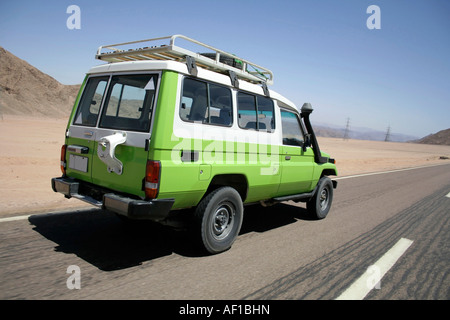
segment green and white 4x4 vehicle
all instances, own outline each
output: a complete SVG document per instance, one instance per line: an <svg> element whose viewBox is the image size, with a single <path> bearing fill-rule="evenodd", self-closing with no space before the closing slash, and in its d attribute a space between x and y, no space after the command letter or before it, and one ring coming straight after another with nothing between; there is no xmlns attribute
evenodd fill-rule
<svg viewBox="0 0 450 320"><path fill-rule="evenodd" d="M129 219L148 219L163 223L180 212L192 212L197 233L205 249L212 254L229 249L239 233L243 219L244 205L258 203L268 205L290 200L306 202L308 211L318 219L324 218L330 210L336 183L327 176L338 175L334 161L320 150L309 119L312 108L307 102L299 111L292 102L267 87L273 82L272 72L253 63L181 35L99 47L96 58L110 63L92 67L84 80L69 120L61 153L62 177L52 178L52 189L67 196L80 199ZM175 44L176 41L200 47L210 53L200 54ZM138 44L151 42L152 46L135 49L126 48Z"/></svg>

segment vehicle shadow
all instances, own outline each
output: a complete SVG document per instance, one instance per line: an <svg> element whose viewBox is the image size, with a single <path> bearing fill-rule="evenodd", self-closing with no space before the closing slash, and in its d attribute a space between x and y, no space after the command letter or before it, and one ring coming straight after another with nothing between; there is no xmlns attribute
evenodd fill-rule
<svg viewBox="0 0 450 320"><path fill-rule="evenodd" d="M112 213L98 209L90 209L40 215L32 215L28 219L33 226L33 230L56 244L55 251L76 255L91 264L104 271L118 270L136 266L148 261L175 253L188 257L201 257L207 255L197 243L195 238L185 229L176 229L148 221L134 221L127 223ZM308 220L305 209L284 204L279 204L275 206L265 208L258 205L245 207L244 219L240 234L252 232L262 232L281 227L299 220Z"/></svg>
<svg viewBox="0 0 450 320"><path fill-rule="evenodd" d="M195 256L201 254L194 246L189 244L186 237L182 233L170 228L148 221L133 221L128 224L112 213L98 209L91 210L67 212L63 213L30 216L28 220L34 227L32 229L56 244L55 251L76 255L91 264L104 271L112 271L132 267L157 258L169 255L175 252L189 256Z"/></svg>
<svg viewBox="0 0 450 320"><path fill-rule="evenodd" d="M299 220L314 220L307 212L306 208L297 206L290 203L280 203L275 205L267 207L264 207L260 205L253 205L245 207L244 214L244 218L240 234L243 234L251 232L264 232L297 222Z"/></svg>

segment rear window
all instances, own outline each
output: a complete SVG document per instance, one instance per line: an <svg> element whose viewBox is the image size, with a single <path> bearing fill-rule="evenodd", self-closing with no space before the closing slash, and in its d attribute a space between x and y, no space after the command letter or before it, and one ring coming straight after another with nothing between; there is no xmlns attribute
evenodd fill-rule
<svg viewBox="0 0 450 320"><path fill-rule="evenodd" d="M101 117L99 127L106 128L135 131L149 131L151 117L155 96L157 81L158 76L154 74L150 75L128 75L112 76Z"/></svg>
<svg viewBox="0 0 450 320"><path fill-rule="evenodd" d="M83 92L75 118L74 124L78 125L89 126L93 127L96 126L100 108L103 97L105 92L109 77L94 77L88 79L87 83Z"/></svg>
<svg viewBox="0 0 450 320"><path fill-rule="evenodd" d="M150 127L152 111L156 94L156 89L158 81L158 74L140 74L136 75L125 75L94 77L89 78L84 89L75 118L74 124L78 125L96 127L101 112L99 127L104 128L144 132L149 131Z"/></svg>

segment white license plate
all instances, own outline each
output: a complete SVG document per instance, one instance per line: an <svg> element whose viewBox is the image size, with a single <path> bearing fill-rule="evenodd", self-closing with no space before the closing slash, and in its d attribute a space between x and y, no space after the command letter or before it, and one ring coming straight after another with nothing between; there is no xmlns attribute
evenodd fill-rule
<svg viewBox="0 0 450 320"><path fill-rule="evenodd" d="M70 154L69 159L69 163L68 165L70 169L79 170L77 171L85 172L86 174L88 167L88 159L89 158L76 155Z"/></svg>

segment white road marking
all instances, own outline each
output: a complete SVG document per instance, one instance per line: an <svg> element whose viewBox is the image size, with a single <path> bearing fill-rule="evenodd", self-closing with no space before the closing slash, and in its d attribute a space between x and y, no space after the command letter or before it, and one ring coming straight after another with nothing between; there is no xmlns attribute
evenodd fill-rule
<svg viewBox="0 0 450 320"><path fill-rule="evenodd" d="M446 197L450 198L450 191L446 196Z"/></svg>
<svg viewBox="0 0 450 320"><path fill-rule="evenodd" d="M335 300L361 300L375 287L380 285L381 278L385 275L410 246L414 242L404 238L402 238L387 252L373 265L368 268L366 272L338 297Z"/></svg>
<svg viewBox="0 0 450 320"><path fill-rule="evenodd" d="M442 165L446 165L449 163L438 164L423 166L415 167L400 169L386 171L369 173L360 174L347 176L334 178L331 180L341 180L353 178L368 176L384 174L389 173L393 173L397 172L413 170L418 169L433 167Z"/></svg>
<svg viewBox="0 0 450 320"><path fill-rule="evenodd" d="M18 216L3 218L0 219L0 223L3 222L14 221L21 220L25 220L29 218L31 216L29 215L25 215L21 216Z"/></svg>
<svg viewBox="0 0 450 320"><path fill-rule="evenodd" d="M51 211L44 213L40 213L28 215L14 216L12 217L0 218L0 223L5 222L13 221L26 220L30 217L32 216L36 216L43 217L52 215L63 214L73 212L80 212L94 210L97 208L88 206L86 207L79 207L68 209L55 211Z"/></svg>

